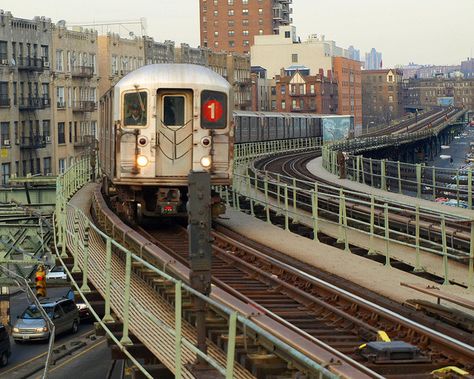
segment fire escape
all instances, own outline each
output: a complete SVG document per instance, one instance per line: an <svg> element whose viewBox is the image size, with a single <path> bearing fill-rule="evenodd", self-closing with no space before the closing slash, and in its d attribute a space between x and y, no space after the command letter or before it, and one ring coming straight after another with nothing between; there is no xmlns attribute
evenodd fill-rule
<svg viewBox="0 0 474 379"><path fill-rule="evenodd" d="M74 148L81 150L90 146L94 141L95 137L91 129L91 113L95 111L97 107L97 103L89 98L85 99L83 94L79 93L79 100L73 101L72 108L73 114L78 117L74 117L75 120L79 121L79 128L76 123L74 123L75 127L74 132ZM94 68L91 66L76 66L72 68L71 72L72 80L81 80L81 86L77 87L92 88L90 81L94 75ZM86 122L90 126L85 129Z"/></svg>
<svg viewBox="0 0 474 379"><path fill-rule="evenodd" d="M20 113L20 118L21 128L18 142L20 149L20 159L24 162L35 160L38 158L38 149L45 148L47 142L45 136L41 134L39 124L39 118L37 112L50 107L50 98L46 96L39 96L38 83L33 89L33 84L38 82L38 74L44 71L45 67L45 61L41 58L27 56L17 58L16 63L19 80L27 84L27 95L22 91L18 100L18 105ZM30 166L30 173L35 174L34 161ZM23 167L23 171L28 173L27 167Z"/></svg>

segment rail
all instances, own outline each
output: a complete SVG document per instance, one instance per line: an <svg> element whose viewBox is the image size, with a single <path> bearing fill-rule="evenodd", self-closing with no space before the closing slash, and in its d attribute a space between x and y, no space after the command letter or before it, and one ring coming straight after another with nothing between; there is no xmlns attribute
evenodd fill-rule
<svg viewBox="0 0 474 379"><path fill-rule="evenodd" d="M93 161L88 157L84 157L57 178L57 199L55 215L57 254L62 263L67 256L66 245L70 248L74 263L72 270L67 272L75 287L87 305L92 309L85 296L90 290L87 283L93 276L105 284L105 315L103 319L93 312L95 318L120 349L146 377L151 378L144 368L126 349L131 343L129 336L129 325L132 307L158 329L163 337L175 341L175 348L173 360L175 366L169 368L174 372L176 379L184 376L184 366L182 359L184 352L198 354L227 379L234 378L234 356L236 345L236 329L250 330L266 339L279 349L285 352L296 361L301 362L311 370L317 372L323 378L337 378L338 376L284 342L279 340L243 315L199 293L180 280L176 279L148 262L141 256L136 255L99 229L82 210L68 203L72 196L84 185L98 176L97 168L90 166ZM182 333L182 299L185 294L199 297L211 306L227 316L229 330L228 334L227 357L225 363L218 362L209 355L202 354L189 336ZM132 296L131 283L132 267L136 264L142 265L164 280L174 284L175 296L174 300L175 308L174 322L170 323L147 311L139 301ZM123 328L121 341L117 339L107 325L112 322L111 309L121 306ZM112 281L111 261L113 256L118 256L126 264L123 279L124 286ZM89 244L91 240L102 240L105 245L104 262L96 262L91 257ZM112 291L123 295L123 303L116 305L113 301ZM82 271L82 286L75 282L72 274Z"/></svg>
<svg viewBox="0 0 474 379"><path fill-rule="evenodd" d="M383 159L379 160L370 158L364 158L360 153L369 150L386 146L398 146L404 143L410 142L435 136L448 125L453 123L449 120L434 128L406 134L377 137L371 137L333 143L322 147L322 164L326 170L335 175L340 175L337 160L338 150L347 152L346 170L348 175L348 179L387 191L434 200L448 200L447 205L455 206L472 209L472 171L470 167L463 169L449 169L426 165L421 163L413 164ZM459 117L464 111L459 111L451 119Z"/></svg>
<svg viewBox="0 0 474 379"><path fill-rule="evenodd" d="M283 175L257 170L251 162L259 156L264 156L269 154L310 150L318 146L318 141L303 140L299 142L283 141L275 146L264 143L258 143L236 151L234 177L232 189L221 187L217 188L226 203L240 210L240 196L250 203L250 214L255 215L254 210L258 204L265 209L267 223L271 223L270 211L274 211L284 218L284 228L288 231L291 220L307 220L311 226L316 240L321 221L338 226L338 242L343 243L346 251L350 253L349 246L348 231L352 230L366 235L369 240L369 253L377 253L375 239L384 241L384 249L377 251L386 257L386 265L390 265L390 245L395 244L415 249L415 270L422 270L422 251L442 257L444 284L449 284L449 269L451 264L468 263L469 274L464 283L470 289L474 289L474 222L472 218L459 216L447 208L445 212L436 211L428 207L409 205L380 196L370 195L323 184L287 177ZM456 241L456 237L447 239L447 224L463 227L469 237L463 243L463 249L459 247L460 241ZM430 235L436 235L436 239L420 233L422 223L420 215L430 219L429 227ZM396 218L397 213L411 220L402 230ZM348 202L352 203L351 209L346 206ZM305 217L300 210L308 211ZM367 212L367 216L360 217L363 212ZM322 203L327 204L323 209Z"/></svg>

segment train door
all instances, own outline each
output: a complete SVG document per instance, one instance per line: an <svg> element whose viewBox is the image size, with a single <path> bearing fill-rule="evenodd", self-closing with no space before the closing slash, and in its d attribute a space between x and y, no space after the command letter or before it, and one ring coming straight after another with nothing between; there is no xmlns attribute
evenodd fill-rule
<svg viewBox="0 0 474 379"><path fill-rule="evenodd" d="M156 176L165 176L169 177L180 176L187 176L192 167L193 105L193 95L191 90L158 90L157 97L157 123Z"/></svg>

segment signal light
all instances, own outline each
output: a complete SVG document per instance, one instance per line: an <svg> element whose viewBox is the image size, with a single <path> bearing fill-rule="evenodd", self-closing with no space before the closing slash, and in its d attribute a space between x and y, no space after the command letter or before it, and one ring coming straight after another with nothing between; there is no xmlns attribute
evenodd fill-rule
<svg viewBox="0 0 474 379"><path fill-rule="evenodd" d="M35 277L36 287L36 293L37 297L46 297L46 274L43 265L39 265L37 269Z"/></svg>

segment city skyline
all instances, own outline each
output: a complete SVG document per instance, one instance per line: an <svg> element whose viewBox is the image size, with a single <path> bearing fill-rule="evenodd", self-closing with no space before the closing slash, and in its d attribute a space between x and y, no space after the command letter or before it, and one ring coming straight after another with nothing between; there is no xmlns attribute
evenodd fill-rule
<svg viewBox="0 0 474 379"><path fill-rule="evenodd" d="M442 0L432 0L429 5L405 0L400 0L392 11L387 11L393 3L386 2L388 7L381 6L381 2L376 0L361 0L357 2L346 0L333 0L330 4L311 0L294 0L292 5L293 11L293 23L301 40L305 40L309 34L325 35L327 39L335 40L339 46L346 48L352 45L361 51L361 57L373 48L383 53L383 67L391 67L410 63L442 65L458 64L472 54L474 47L469 19L474 10L474 3L470 0L458 0L455 7L447 8ZM12 12L15 17L30 18L37 16L45 16L51 18L54 23L64 19L67 23L136 20L144 16L147 21L147 34L159 41L172 40L178 44L184 42L192 46L199 46L199 0L176 0L150 4L143 0L136 0L130 10L130 2L118 1L110 1L96 2L85 0L79 3L59 3L48 0L41 2L41 7L36 7L37 3L27 1L3 0L2 5L3 10ZM394 28L386 27L396 20Z"/></svg>

